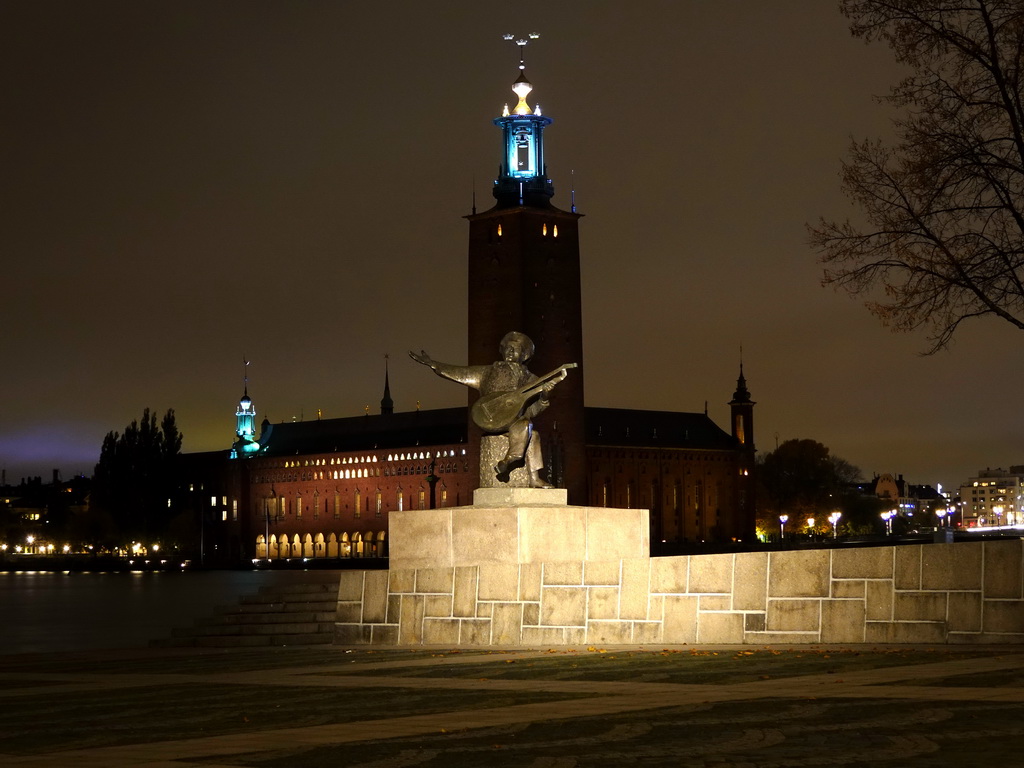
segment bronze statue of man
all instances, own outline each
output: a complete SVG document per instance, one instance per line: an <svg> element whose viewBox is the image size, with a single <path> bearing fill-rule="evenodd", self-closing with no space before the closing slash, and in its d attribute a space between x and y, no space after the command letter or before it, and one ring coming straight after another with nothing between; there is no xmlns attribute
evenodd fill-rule
<svg viewBox="0 0 1024 768"><path fill-rule="evenodd" d="M508 446L506 454L494 467L497 479L506 484L513 470L524 465L528 471L530 487L547 488L553 487L538 475L543 466L539 439L535 439L532 420L549 405L548 394L567 374L568 369L576 367L575 363L566 364L542 377L535 376L524 364L534 355L534 344L525 334L513 331L504 336L499 345L501 360L482 366L462 366L442 363L432 360L425 352L409 353L412 359L431 368L437 375L479 390L481 395L471 410L472 419L486 434L507 434Z"/></svg>

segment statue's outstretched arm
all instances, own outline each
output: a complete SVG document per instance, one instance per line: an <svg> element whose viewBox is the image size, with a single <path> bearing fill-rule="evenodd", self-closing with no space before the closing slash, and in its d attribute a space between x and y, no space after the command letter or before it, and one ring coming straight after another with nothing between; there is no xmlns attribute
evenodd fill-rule
<svg viewBox="0 0 1024 768"><path fill-rule="evenodd" d="M479 390L484 374L489 370L489 366L462 366L438 362L432 359L426 352L421 350L418 354L410 351L409 355L413 360L430 368L439 376Z"/></svg>

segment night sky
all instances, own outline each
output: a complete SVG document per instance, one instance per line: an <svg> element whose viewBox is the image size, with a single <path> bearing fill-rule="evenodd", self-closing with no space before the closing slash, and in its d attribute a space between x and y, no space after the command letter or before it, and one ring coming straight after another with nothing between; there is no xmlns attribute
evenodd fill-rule
<svg viewBox="0 0 1024 768"><path fill-rule="evenodd" d="M858 214L839 193L839 165L851 137L889 137L892 111L875 100L901 75L887 48L853 39L834 3L821 0L516 2L426 3L15 0L0 5L2 337L0 462L10 483L27 474L92 472L104 434L140 416L144 408L175 409L186 452L229 448L246 358L259 419L339 417L379 411L386 352L397 411L463 404L465 392L409 361L404 351L423 348L440 361L465 362L467 222L474 188L480 211L491 206L490 188L500 157L500 131L490 123L512 96L518 54L502 33L541 33L526 51L532 98L554 122L544 135L555 204L567 210L573 170L581 228L587 403L600 406L702 411L725 427L742 347L760 451L789 438L814 438L870 474L900 472L911 482L957 484L980 468L1023 462L1017 332L993 319L966 325L949 352L923 358L924 336L890 334L858 301L820 286L821 269L806 242L805 223Z"/></svg>

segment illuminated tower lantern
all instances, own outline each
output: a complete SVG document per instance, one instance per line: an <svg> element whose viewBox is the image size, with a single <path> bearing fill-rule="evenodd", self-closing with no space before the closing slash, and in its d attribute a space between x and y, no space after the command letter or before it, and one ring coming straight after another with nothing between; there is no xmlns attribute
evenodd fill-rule
<svg viewBox="0 0 1024 768"><path fill-rule="evenodd" d="M554 207L550 201L555 191L546 169L543 131L553 121L526 101L533 88L526 75L523 54L527 39L519 39L519 74L512 87L518 101L512 110L507 105L494 123L502 130L502 159L493 189L495 205L489 210L467 216L470 225L468 263L468 360L471 365L486 365L496 360L500 339L511 330L524 332L536 344L536 356L528 363L532 371L540 376L567 362L580 364L551 394L551 406L536 420L549 482L569 490L569 503L586 504L586 457L584 443L584 381L578 228L579 214ZM481 433L470 424L471 456L476 456Z"/></svg>
<svg viewBox="0 0 1024 768"><path fill-rule="evenodd" d="M251 440L255 433L255 408L250 397L247 395L247 386L239 404L236 413L236 433L238 437Z"/></svg>
<svg viewBox="0 0 1024 768"><path fill-rule="evenodd" d="M257 441L255 427L256 409L247 391L247 373L244 379L244 393L238 404L236 411L236 440L232 448L231 458L239 458L258 452L261 446ZM248 363L247 359L244 363L247 372Z"/></svg>

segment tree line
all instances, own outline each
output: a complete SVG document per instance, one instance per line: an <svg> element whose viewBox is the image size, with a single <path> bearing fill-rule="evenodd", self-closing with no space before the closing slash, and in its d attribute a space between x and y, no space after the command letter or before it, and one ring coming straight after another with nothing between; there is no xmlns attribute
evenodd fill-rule
<svg viewBox="0 0 1024 768"><path fill-rule="evenodd" d="M133 420L122 432L110 431L104 438L94 474L91 505L100 515L107 515L113 528L122 538L127 537L143 542L150 542L167 534L178 511L175 501L178 495L177 458L181 453L182 436L176 425L174 409L169 409L158 422L156 413L146 408L140 420Z"/></svg>

